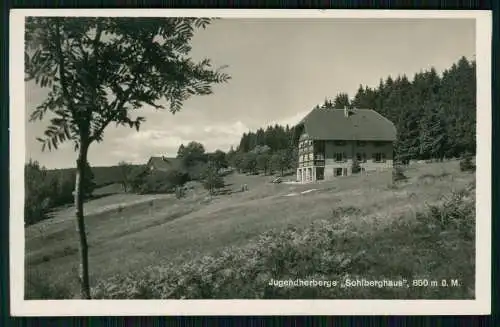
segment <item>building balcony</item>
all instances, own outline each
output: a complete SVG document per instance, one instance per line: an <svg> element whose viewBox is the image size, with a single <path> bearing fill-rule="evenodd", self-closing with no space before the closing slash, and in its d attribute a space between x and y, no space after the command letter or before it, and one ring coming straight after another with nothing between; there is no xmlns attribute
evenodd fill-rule
<svg viewBox="0 0 500 327"><path fill-rule="evenodd" d="M314 166L325 166L325 160L314 160Z"/></svg>

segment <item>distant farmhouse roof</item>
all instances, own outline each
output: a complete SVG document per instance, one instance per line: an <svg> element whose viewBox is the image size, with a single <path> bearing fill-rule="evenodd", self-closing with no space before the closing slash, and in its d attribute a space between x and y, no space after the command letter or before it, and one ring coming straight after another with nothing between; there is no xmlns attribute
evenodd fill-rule
<svg viewBox="0 0 500 327"><path fill-rule="evenodd" d="M181 160L177 158L169 158L162 156L156 156L158 157L153 156L148 160L147 165L148 167L152 167L156 170L163 171L167 171L173 169L177 169L181 167Z"/></svg>
<svg viewBox="0 0 500 327"><path fill-rule="evenodd" d="M371 109L340 109L315 108L298 123L296 127L303 127L305 132L310 138L318 140L355 140L378 141L395 141L397 136L395 125L389 120L377 112Z"/></svg>

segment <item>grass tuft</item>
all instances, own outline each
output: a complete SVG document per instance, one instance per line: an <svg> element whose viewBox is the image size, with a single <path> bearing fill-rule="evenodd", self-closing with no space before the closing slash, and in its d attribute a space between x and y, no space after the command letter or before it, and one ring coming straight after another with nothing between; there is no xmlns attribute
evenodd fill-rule
<svg viewBox="0 0 500 327"><path fill-rule="evenodd" d="M34 300L41 299L45 300L50 299L54 300L59 299L69 299L73 298L73 294L70 287L66 287L59 284L55 284L49 276L45 276L38 274L30 274L26 281L26 291L25 298L27 299Z"/></svg>

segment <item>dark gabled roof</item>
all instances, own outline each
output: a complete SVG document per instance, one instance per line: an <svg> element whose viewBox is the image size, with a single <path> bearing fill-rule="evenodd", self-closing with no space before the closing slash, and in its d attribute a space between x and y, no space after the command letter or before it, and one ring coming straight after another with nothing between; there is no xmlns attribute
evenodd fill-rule
<svg viewBox="0 0 500 327"><path fill-rule="evenodd" d="M152 166L156 169L162 171L166 171L172 169L177 169L181 168L182 164L181 160L177 158L170 158L159 156L157 157L152 157L148 160L147 165L151 167Z"/></svg>
<svg viewBox="0 0 500 327"><path fill-rule="evenodd" d="M303 119L299 122L297 126L304 126L304 131L311 139L322 140L355 140L378 141L396 141L396 129L393 123L377 112L371 109L352 109L349 117L346 117L344 109L335 109L315 108Z"/></svg>

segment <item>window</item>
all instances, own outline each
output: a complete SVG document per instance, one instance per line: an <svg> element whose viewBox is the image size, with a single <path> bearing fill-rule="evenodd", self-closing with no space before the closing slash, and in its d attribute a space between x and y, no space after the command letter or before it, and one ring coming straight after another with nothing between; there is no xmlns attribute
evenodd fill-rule
<svg viewBox="0 0 500 327"><path fill-rule="evenodd" d="M336 140L338 141L334 141L334 144L338 146L342 146L346 144L346 141L340 140Z"/></svg>
<svg viewBox="0 0 500 327"><path fill-rule="evenodd" d="M358 162L362 162L362 157L361 153L357 153L356 155L356 159Z"/></svg>
<svg viewBox="0 0 500 327"><path fill-rule="evenodd" d="M343 153L338 152L340 153L335 153L334 157L336 162L341 162L345 161L343 159L343 156L344 158Z"/></svg>
<svg viewBox="0 0 500 327"><path fill-rule="evenodd" d="M357 141L357 145L361 147L364 147L366 145L366 141Z"/></svg>
<svg viewBox="0 0 500 327"><path fill-rule="evenodd" d="M334 176L341 176L342 174L342 168L334 168Z"/></svg>
<svg viewBox="0 0 500 327"><path fill-rule="evenodd" d="M374 142L375 147L381 147L385 145L385 143L383 142Z"/></svg>

